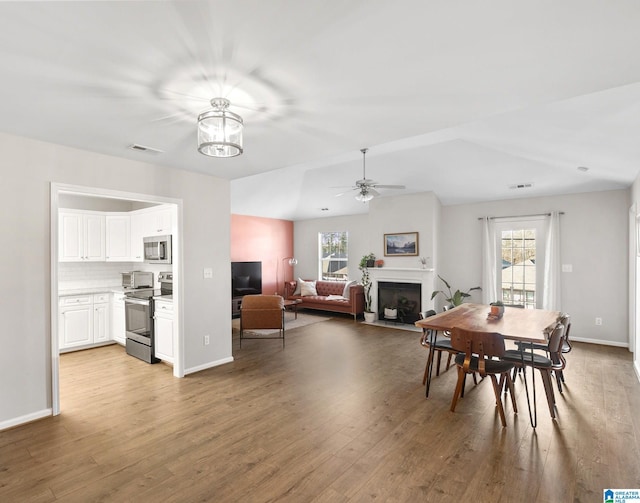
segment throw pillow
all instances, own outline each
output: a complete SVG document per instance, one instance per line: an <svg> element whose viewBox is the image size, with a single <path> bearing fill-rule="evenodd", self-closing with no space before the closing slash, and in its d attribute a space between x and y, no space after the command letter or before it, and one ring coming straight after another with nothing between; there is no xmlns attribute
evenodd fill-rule
<svg viewBox="0 0 640 503"><path fill-rule="evenodd" d="M348 281L345 285L342 296L346 299L350 300L350 287L357 284L357 282L355 281Z"/></svg>
<svg viewBox="0 0 640 503"><path fill-rule="evenodd" d="M314 281L310 282L302 282L301 289L301 296L316 296L318 295L316 289L316 283L317 282Z"/></svg>
<svg viewBox="0 0 640 503"><path fill-rule="evenodd" d="M296 285L296 287L293 293L294 296L298 296L301 295L301 286L303 282L305 281L300 278L298 278Z"/></svg>

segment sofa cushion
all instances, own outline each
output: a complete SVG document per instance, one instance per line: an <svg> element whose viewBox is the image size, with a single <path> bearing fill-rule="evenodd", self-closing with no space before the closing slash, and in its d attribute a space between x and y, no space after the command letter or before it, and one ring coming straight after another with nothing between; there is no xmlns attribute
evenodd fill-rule
<svg viewBox="0 0 640 503"><path fill-rule="evenodd" d="M343 291L342 296L347 299L350 299L350 288L352 285L356 285L358 283L355 281L348 281L345 285Z"/></svg>
<svg viewBox="0 0 640 503"><path fill-rule="evenodd" d="M317 296L318 294L316 288L316 282L314 281L310 282L304 281L302 283L301 281L300 295L304 297L307 296Z"/></svg>

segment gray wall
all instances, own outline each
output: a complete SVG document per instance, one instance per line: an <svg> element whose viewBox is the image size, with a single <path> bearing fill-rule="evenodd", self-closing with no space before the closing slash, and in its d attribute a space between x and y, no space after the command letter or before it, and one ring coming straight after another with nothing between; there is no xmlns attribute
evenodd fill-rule
<svg viewBox="0 0 640 503"><path fill-rule="evenodd" d="M50 294L51 283L50 250L50 182L183 199L183 304L185 368L186 372L231 359L230 277L229 273L230 225L229 181L218 178L115 158L13 136L0 134L0 174L0 199L2 207L0 218L0 234L2 238L0 269L2 284L0 291L0 313L2 321L0 364L0 425L44 414L52 405L51 393ZM203 280L204 267L213 267L214 280ZM202 342L204 334L211 335L211 344L205 347Z"/></svg>
<svg viewBox="0 0 640 503"><path fill-rule="evenodd" d="M369 214L338 217L331 217L294 222L294 255L299 261L294 270L295 277L306 279L317 278L318 248L318 236L319 232L345 231L349 232L349 257L348 266L350 279L358 280L362 277L358 267L361 257L371 252L385 261L385 267L420 268L419 257L384 257L383 237L385 233L419 232L419 256L429 257L432 267L437 259L436 237L438 232L440 204L433 193L422 193L409 195L374 199L368 203Z"/></svg>
<svg viewBox="0 0 640 503"><path fill-rule="evenodd" d="M440 241L441 265L439 272L450 281L465 288L481 284L481 224L477 219L482 216L503 216L545 213L554 210L565 212L560 221L561 258L562 264L572 264L572 273L562 273L562 309L572 315L571 337L575 339L619 345L628 345L628 220L629 190L620 190L540 198L534 198L461 205L443 207ZM603 326L595 326L595 317L602 317Z"/></svg>

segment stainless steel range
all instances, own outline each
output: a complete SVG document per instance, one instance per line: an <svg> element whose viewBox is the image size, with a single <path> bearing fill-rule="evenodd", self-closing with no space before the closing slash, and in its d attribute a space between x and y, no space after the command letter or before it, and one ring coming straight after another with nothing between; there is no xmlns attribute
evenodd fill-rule
<svg viewBox="0 0 640 503"><path fill-rule="evenodd" d="M149 363L156 363L160 361L155 355L154 332L154 323L153 319L154 309L153 297L172 294L172 272L159 274L161 289L141 288L125 291L125 313L126 335L126 352L130 355Z"/></svg>

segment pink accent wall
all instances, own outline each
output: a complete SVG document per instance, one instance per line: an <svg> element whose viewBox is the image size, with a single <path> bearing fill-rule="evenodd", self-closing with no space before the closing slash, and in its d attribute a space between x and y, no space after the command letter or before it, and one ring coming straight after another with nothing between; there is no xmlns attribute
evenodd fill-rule
<svg viewBox="0 0 640 503"><path fill-rule="evenodd" d="M231 261L262 261L262 290L264 294L282 293L283 287L283 267L287 280L293 279L293 269L284 258L293 256L293 221L282 220L231 214Z"/></svg>

